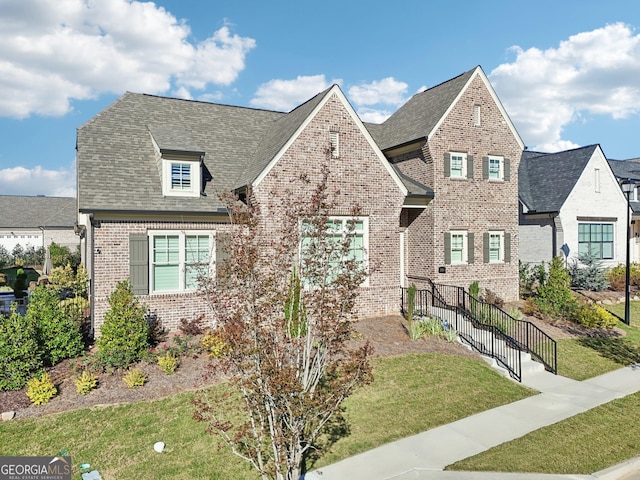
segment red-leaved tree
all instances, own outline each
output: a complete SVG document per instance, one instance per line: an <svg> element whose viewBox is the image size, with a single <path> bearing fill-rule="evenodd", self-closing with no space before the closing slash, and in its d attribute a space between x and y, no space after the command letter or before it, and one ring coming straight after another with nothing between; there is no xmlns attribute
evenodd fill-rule
<svg viewBox="0 0 640 480"><path fill-rule="evenodd" d="M219 234L216 248L225 250L227 260L216 266L216 276L203 283L202 289L216 318L215 334L224 347L217 350L223 353L211 368L227 375L234 390L211 389L201 392L195 402L195 419L208 423L208 431L221 437L235 454L248 461L260 474L262 479L297 480L310 459L320 456L324 447L343 432L342 403L357 387L372 381L369 344L357 347L352 342L352 314L359 286L365 281L368 267L351 239L357 208L348 217L348 230L333 229L336 193L328 191L329 168L325 165L321 169L317 185L303 175L295 183L296 193L281 192L277 198L289 199L277 212L269 205L261 212L255 200L246 205L233 199L228 203L232 226L231 233L225 238Z"/></svg>

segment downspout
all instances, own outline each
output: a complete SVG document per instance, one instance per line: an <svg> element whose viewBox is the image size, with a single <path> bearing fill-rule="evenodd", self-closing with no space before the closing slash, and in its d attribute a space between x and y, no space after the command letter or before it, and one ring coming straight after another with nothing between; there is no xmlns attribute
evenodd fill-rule
<svg viewBox="0 0 640 480"><path fill-rule="evenodd" d="M94 288L95 262L94 243L95 239L94 230L94 214L90 212L89 217L90 239L90 267L89 290L90 316L90 333L89 331L90 338L94 338L95 330L95 323Z"/></svg>

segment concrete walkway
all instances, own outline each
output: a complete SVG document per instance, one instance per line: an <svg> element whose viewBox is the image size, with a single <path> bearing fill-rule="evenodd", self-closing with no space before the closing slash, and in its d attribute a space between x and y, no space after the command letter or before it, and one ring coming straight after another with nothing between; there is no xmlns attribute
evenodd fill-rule
<svg viewBox="0 0 640 480"><path fill-rule="evenodd" d="M347 479L390 480L418 479L423 480L542 480L561 479L640 480L640 458L588 475L505 474L470 472L446 472L442 470L448 465L524 435L530 432L555 423L621 397L640 391L640 364L624 368L581 382L544 372L530 374L523 378L522 384L542 393L519 401L489 410L425 432L393 442L306 474L306 480L343 480Z"/></svg>

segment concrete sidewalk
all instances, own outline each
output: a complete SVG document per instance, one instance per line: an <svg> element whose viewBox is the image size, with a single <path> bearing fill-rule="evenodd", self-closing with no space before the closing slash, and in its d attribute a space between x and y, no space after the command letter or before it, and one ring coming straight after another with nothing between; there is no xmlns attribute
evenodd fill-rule
<svg viewBox="0 0 640 480"><path fill-rule="evenodd" d="M615 399L640 391L640 365L627 367L581 382L544 372L527 375L523 380L522 384L540 392L534 396L480 413L382 446L309 473L305 476L305 480L338 480L351 479L384 480L392 479L449 480L512 480L519 479L542 480L561 479L640 480L640 460L635 460L589 475L506 474L470 472L443 472L446 466L533 431L568 418Z"/></svg>

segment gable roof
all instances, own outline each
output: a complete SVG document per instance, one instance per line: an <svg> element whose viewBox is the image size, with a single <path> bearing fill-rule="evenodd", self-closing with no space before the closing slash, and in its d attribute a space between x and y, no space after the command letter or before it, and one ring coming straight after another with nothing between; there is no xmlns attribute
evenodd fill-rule
<svg viewBox="0 0 640 480"><path fill-rule="evenodd" d="M72 197L21 196L0 195L0 228L6 229L11 228L72 228L77 220L77 210L76 198Z"/></svg>
<svg viewBox="0 0 640 480"><path fill-rule="evenodd" d="M631 179L635 181L638 187L640 187L640 158L632 158L634 159L622 160L607 160L614 174L620 182L621 181L627 179ZM633 212L640 212L640 201L636 197L636 201L631 201L630 204Z"/></svg>
<svg viewBox="0 0 640 480"><path fill-rule="evenodd" d="M547 153L524 151L521 158L518 175L519 196L522 203L527 207L530 212L543 213L559 212L562 206L573 189L587 164L595 152L599 148L598 144L555 153Z"/></svg>
<svg viewBox="0 0 640 480"><path fill-rule="evenodd" d="M408 144L421 140L428 140L444 120L449 112L455 105L475 77L479 77L484 83L503 116L514 136L524 149L524 144L487 78L481 67L478 66L460 75L428 89L413 96L382 124L366 123L367 127L378 144L383 151L391 148Z"/></svg>

